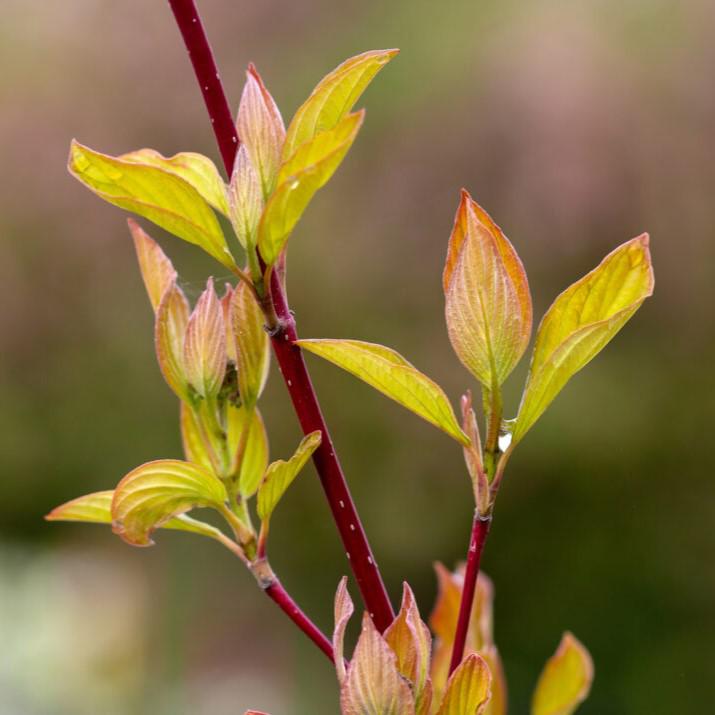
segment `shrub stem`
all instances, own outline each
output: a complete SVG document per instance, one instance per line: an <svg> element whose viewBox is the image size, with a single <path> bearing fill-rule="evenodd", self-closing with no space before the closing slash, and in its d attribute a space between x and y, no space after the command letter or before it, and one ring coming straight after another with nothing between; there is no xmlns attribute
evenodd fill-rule
<svg viewBox="0 0 715 715"><path fill-rule="evenodd" d="M279 323L272 337L272 346L304 434L320 429L323 441L313 455L313 460L366 607L378 629L383 632L394 619L394 611L350 493L345 477L337 457L300 349L294 342L298 339L295 324L285 293L276 271L271 271L270 295ZM168 0L189 53L192 64L203 95L226 170L230 178L239 141L223 86L194 0Z"/></svg>

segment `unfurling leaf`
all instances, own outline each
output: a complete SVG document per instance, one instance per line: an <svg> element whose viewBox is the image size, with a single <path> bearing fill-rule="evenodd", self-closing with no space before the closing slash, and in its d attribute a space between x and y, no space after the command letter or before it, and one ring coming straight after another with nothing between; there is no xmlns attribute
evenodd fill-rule
<svg viewBox="0 0 715 715"><path fill-rule="evenodd" d="M450 241L443 279L446 301L446 320L451 343L460 360L488 390L496 390L515 367L528 345L532 321L532 305L526 275L518 255L504 234L483 209L463 190Z"/></svg>
<svg viewBox="0 0 715 715"><path fill-rule="evenodd" d="M229 316L234 346L240 401L250 407L255 404L263 389L267 378L269 365L269 342L267 333L264 328L265 319L253 293L245 283L240 282L236 287L231 298L229 309Z"/></svg>
<svg viewBox="0 0 715 715"><path fill-rule="evenodd" d="M322 435L320 431L314 431L305 436L299 445L294 454L288 461L280 460L274 462L269 465L258 489L257 510L259 518L263 521L269 519L273 511L287 489L302 469L315 450L321 443Z"/></svg>
<svg viewBox="0 0 715 715"><path fill-rule="evenodd" d="M226 490L220 479L203 466L177 460L158 460L139 466L122 479L115 490L111 508L113 530L131 545L146 546L151 544L150 534L155 529L163 525L171 519L194 508L205 507L221 508L227 498Z"/></svg>
<svg viewBox="0 0 715 715"><path fill-rule="evenodd" d="M374 625L368 613L363 617L363 628L341 689L340 703L343 715L415 715L414 699L408 684L398 671L396 657Z"/></svg>
<svg viewBox="0 0 715 715"><path fill-rule="evenodd" d="M593 663L588 651L572 634L567 632L564 635L556 652L547 662L541 674L534 693L531 711L532 715L571 715L588 696L593 678Z"/></svg>
<svg viewBox="0 0 715 715"><path fill-rule="evenodd" d="M283 249L291 233L313 196L331 177L337 169L351 146L363 121L364 111L346 116L334 127L319 134L298 149L280 170L279 183L266 205L258 229L258 246L264 261L270 265L274 263Z"/></svg>
<svg viewBox="0 0 715 715"><path fill-rule="evenodd" d="M384 633L384 640L396 655L398 671L412 683L417 712L429 709L429 702L423 709L423 701L431 696L429 677L431 646L431 637L429 629L421 619L413 593L406 581L403 585L403 594L401 608L396 618Z"/></svg>
<svg viewBox="0 0 715 715"><path fill-rule="evenodd" d="M399 52L397 49L369 51L348 59L321 80L304 104L298 109L289 126L283 150L283 161L289 159L299 146L312 139L320 132L332 129L348 114L377 72Z"/></svg>
<svg viewBox="0 0 715 715"><path fill-rule="evenodd" d="M237 131L242 143L246 147L248 156L260 179L263 197L267 198L273 190L281 159L281 154L286 133L283 121L279 109L264 84L254 65L250 64L248 69L237 117Z"/></svg>
<svg viewBox="0 0 715 715"><path fill-rule="evenodd" d="M235 267L235 262L229 250L215 214L200 193L182 176L154 165L99 154L73 140L71 147L69 163L69 172L96 194L110 203L143 216L176 236L201 247L225 266L231 269Z"/></svg>
<svg viewBox="0 0 715 715"><path fill-rule="evenodd" d="M139 164L155 166L178 176L190 184L208 204L226 216L228 212L226 196L226 187L216 166L208 157L197 153L189 152L182 152L170 157L165 157L153 149L146 148L121 155L118 159Z"/></svg>
<svg viewBox="0 0 715 715"><path fill-rule="evenodd" d="M481 439L475 413L472 407L472 393L468 390L462 397L461 401L462 413L462 427L470 442L463 450L465 461L473 486L475 501L479 514L484 515L489 512L491 497L490 485L483 465Z"/></svg>
<svg viewBox="0 0 715 715"><path fill-rule="evenodd" d="M251 161L246 147L242 144L237 153L228 191L229 215L234 231L244 249L252 249L256 244L258 227L264 204L259 176Z"/></svg>
<svg viewBox="0 0 715 715"><path fill-rule="evenodd" d="M184 367L184 340L189 318L189 304L181 290L174 282L165 293L156 312L155 327L155 346L159 365L166 382L179 398L183 400L188 400L188 380Z"/></svg>
<svg viewBox="0 0 715 715"><path fill-rule="evenodd" d="M512 444L518 442L544 411L570 378L596 356L615 335L653 291L654 280L646 233L623 244L612 252L593 270L560 294L546 313L538 329L530 370L513 433Z"/></svg>
<svg viewBox="0 0 715 715"><path fill-rule="evenodd" d="M172 264L161 248L134 220L130 218L128 224L133 239L142 277L153 309L156 314L162 298L167 290L177 279L177 273Z"/></svg>
<svg viewBox="0 0 715 715"><path fill-rule="evenodd" d="M221 389L226 369L226 332L221 305L214 289L213 280L209 277L206 288L200 297L188 321L184 342L184 370L189 383L199 395L205 398L216 396Z"/></svg>
<svg viewBox="0 0 715 715"><path fill-rule="evenodd" d="M115 490L107 490L81 496L57 507L44 517L47 521L82 522L108 524L112 523L111 507ZM215 527L196 520L185 515L181 515L170 519L160 527L162 528L196 533L214 538L220 533Z"/></svg>
<svg viewBox="0 0 715 715"><path fill-rule="evenodd" d="M354 611L354 606L347 589L347 577L343 577L340 582L335 596L334 607L334 628L332 641L336 671L339 684L342 686L346 676L346 671L344 659L344 636L347 625Z"/></svg>
<svg viewBox="0 0 715 715"><path fill-rule="evenodd" d="M490 697L491 676L488 665L484 659L476 654L471 654L463 661L449 678L445 694L439 709L436 715L480 715L484 712Z"/></svg>
<svg viewBox="0 0 715 715"><path fill-rule="evenodd" d="M384 346L355 340L311 339L296 341L301 347L327 360L349 372L451 436L462 444L468 444L468 438L460 428L448 399L440 387L396 352Z"/></svg>
<svg viewBox="0 0 715 715"><path fill-rule="evenodd" d="M256 492L268 465L268 439L264 423L260 413L257 408L236 407L229 405L227 409L227 419L228 423L227 436L229 454L233 455L236 460L240 459L240 466L234 463L232 471L237 472L238 489L244 500L252 497Z"/></svg>

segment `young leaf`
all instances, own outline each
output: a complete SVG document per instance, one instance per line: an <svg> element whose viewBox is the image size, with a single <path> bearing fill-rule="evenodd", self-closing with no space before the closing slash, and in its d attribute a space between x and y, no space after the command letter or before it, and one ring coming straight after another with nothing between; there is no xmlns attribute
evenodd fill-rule
<svg viewBox="0 0 715 715"><path fill-rule="evenodd" d="M450 677L443 700L436 715L480 715L484 711L491 694L490 690L491 678L489 668L485 660L477 654L471 654L462 662Z"/></svg>
<svg viewBox="0 0 715 715"><path fill-rule="evenodd" d="M69 163L70 173L96 194L110 203L143 216L176 236L201 247L225 266L231 269L235 267L235 262L228 248L216 216L197 190L181 176L150 164L142 164L97 153L73 140L71 147Z"/></svg>
<svg viewBox="0 0 715 715"><path fill-rule="evenodd" d="M335 623L332 642L334 655L334 661L336 669L338 681L341 686L344 682L346 677L346 671L344 659L344 636L347 625L354 611L354 606L347 589L347 577L344 576L341 580L335 595L334 608L334 623Z"/></svg>
<svg viewBox="0 0 715 715"><path fill-rule="evenodd" d="M113 530L128 543L139 546L152 545L150 535L153 530L163 525L171 519L197 507L221 508L227 498L225 487L218 477L202 466L177 460L157 460L140 466L129 473L122 479L115 490L111 508Z"/></svg>
<svg viewBox="0 0 715 715"><path fill-rule="evenodd" d="M178 153L171 157L165 157L153 149L146 148L121 155L118 159L139 164L155 166L178 176L191 185L209 205L224 215L228 214L228 209L226 197L226 187L214 163L207 157L197 153L187 152Z"/></svg>
<svg viewBox="0 0 715 715"><path fill-rule="evenodd" d="M228 193L229 215L234 231L244 249L251 249L256 246L257 236L257 230L263 209L264 203L259 176L251 161L247 148L243 143L237 153Z"/></svg>
<svg viewBox="0 0 715 715"><path fill-rule="evenodd" d="M480 514L487 514L490 506L491 496L490 487L483 463L481 440L475 413L472 407L472 393L468 390L462 397L461 401L462 413L462 427L470 442L463 450L465 461L473 486L475 502Z"/></svg>
<svg viewBox="0 0 715 715"><path fill-rule="evenodd" d="M304 104L298 109L289 126L283 149L283 160L289 159L298 147L321 132L335 127L351 110L355 103L379 70L400 51L392 49L366 52L348 59L321 80Z"/></svg>
<svg viewBox="0 0 715 715"><path fill-rule="evenodd" d="M315 193L332 177L353 143L364 117L364 111L346 116L334 127L317 135L306 145L300 147L294 156L281 168L279 184L267 203L258 228L258 246L264 261L270 265L274 263L283 249L292 231Z"/></svg>
<svg viewBox="0 0 715 715"><path fill-rule="evenodd" d="M114 490L108 490L89 494L79 497L57 507L44 517L47 521L81 522L108 524L112 524L111 508ZM214 527L184 515L173 518L161 525L161 528L197 533L214 539L220 532Z"/></svg>
<svg viewBox="0 0 715 715"><path fill-rule="evenodd" d="M245 283L241 282L234 289L229 308L229 315L236 359L239 393L242 404L250 407L256 404L267 379L269 364L269 342L267 333L264 328L265 320L263 313L252 292Z"/></svg>
<svg viewBox="0 0 715 715"><path fill-rule="evenodd" d="M450 241L443 279L446 299L446 320L451 343L460 360L488 390L496 390L511 372L525 351L531 334L532 306L526 275L519 258L509 241L484 210L463 190Z"/></svg>
<svg viewBox="0 0 715 715"><path fill-rule="evenodd" d="M421 711L423 698L430 693L424 689L428 687L431 647L431 638L430 631L421 619L414 596L406 581L403 585L403 594L401 608L396 618L384 633L385 640L397 657L397 666L400 673L412 683L416 702L417 712Z"/></svg>
<svg viewBox="0 0 715 715"><path fill-rule="evenodd" d="M571 377L593 359L615 335L653 291L654 280L646 233L623 244L612 252L593 270L559 295L545 315L538 330L528 378L513 433L512 444L516 444L540 416Z"/></svg>
<svg viewBox="0 0 715 715"><path fill-rule="evenodd" d="M440 387L419 371L395 351L380 345L354 340L318 339L297 340L301 347L327 360L349 372L451 436L462 444L468 444L468 439L459 426L449 401Z"/></svg>
<svg viewBox="0 0 715 715"><path fill-rule="evenodd" d="M237 119L237 131L242 143L246 147L251 163L259 175L263 198L267 198L273 190L281 158L281 154L286 133L280 112L275 102L265 86L254 65L250 64L246 75L246 79L239 107Z"/></svg>
<svg viewBox="0 0 715 715"><path fill-rule="evenodd" d="M260 413L257 408L236 407L229 405L227 409L227 427L229 453L238 456L241 450L241 442L244 438L244 431L248 429L241 457L240 466L234 465L233 471L238 471L237 481L240 494L245 499L252 497L256 492L268 465L268 439L264 423Z"/></svg>
<svg viewBox="0 0 715 715"><path fill-rule="evenodd" d="M258 491L257 504L258 517L263 521L269 519L273 511L287 489L302 469L315 450L321 443L322 435L320 431L314 431L305 436L299 445L294 454L288 461L279 460L270 464L263 478Z"/></svg>
<svg viewBox="0 0 715 715"><path fill-rule="evenodd" d="M363 628L341 689L341 707L343 715L415 715L414 699L408 684L401 676L397 668L396 657L374 625L368 613L363 616Z"/></svg>
<svg viewBox="0 0 715 715"><path fill-rule="evenodd" d="M188 321L184 343L184 369L189 382L198 394L205 398L216 396L221 388L225 374L227 358L226 353L226 332L221 305L214 289L213 279L209 278L206 289L201 295Z"/></svg>
<svg viewBox="0 0 715 715"><path fill-rule="evenodd" d="M172 264L161 248L134 220L130 218L128 224L134 243L142 277L153 309L156 313L162 298L167 290L177 279L177 273Z"/></svg>
<svg viewBox="0 0 715 715"><path fill-rule="evenodd" d="M209 450L215 447L211 444L207 445L205 440L208 438L209 434L203 434L198 423L194 408L182 401L180 407L180 426L183 450L187 461L204 466L207 470L214 470L214 465Z"/></svg>
<svg viewBox="0 0 715 715"><path fill-rule="evenodd" d="M184 340L189 319L189 304L181 290L174 282L165 293L156 312L155 325L155 346L158 362L162 373L168 385L181 400L188 400L188 379L185 372L184 363Z"/></svg>
<svg viewBox="0 0 715 715"><path fill-rule="evenodd" d="M567 632L564 635L556 652L547 662L541 674L534 693L531 710L532 715L571 715L588 696L593 678L593 663L588 651L572 634Z"/></svg>

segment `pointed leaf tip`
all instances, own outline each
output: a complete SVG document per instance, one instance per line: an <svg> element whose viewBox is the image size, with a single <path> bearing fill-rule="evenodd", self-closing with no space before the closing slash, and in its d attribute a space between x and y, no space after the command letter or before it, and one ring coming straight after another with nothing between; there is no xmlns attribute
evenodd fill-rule
<svg viewBox="0 0 715 715"><path fill-rule="evenodd" d="M148 235L134 219L128 217L127 222L133 239L142 278L155 314L162 298L169 288L177 279L177 273L172 264L157 242Z"/></svg>
<svg viewBox="0 0 715 715"><path fill-rule="evenodd" d="M501 230L491 218L471 197L467 191L463 189L450 240L443 276L446 304L445 311L449 337L456 354L462 362L488 390L496 390L516 366L528 345L532 322L532 304L526 274L516 251Z"/></svg>
<svg viewBox="0 0 715 715"><path fill-rule="evenodd" d="M466 657L450 677L447 686L444 697L436 715L479 715L484 712L491 696L491 674L487 663L482 657L476 654L472 654Z"/></svg>
<svg viewBox="0 0 715 715"><path fill-rule="evenodd" d="M618 247L605 257L599 265L560 294L545 314L538 329L527 382L513 433L512 445L517 443L540 416L572 376L580 370L598 354L632 316L647 297L653 294L654 280L648 234L643 234Z"/></svg>
<svg viewBox="0 0 715 715"><path fill-rule="evenodd" d="M531 715L571 715L588 696L592 683L594 672L592 659L586 648L570 633L566 631L555 653L547 662L537 684L532 701Z"/></svg>
<svg viewBox="0 0 715 715"><path fill-rule="evenodd" d="M442 389L433 381L418 370L394 350L377 344L355 340L327 339L304 339L296 342L303 348L344 369L435 426L462 444L466 444L470 441L460 428L448 399Z"/></svg>
<svg viewBox="0 0 715 715"><path fill-rule="evenodd" d="M347 589L347 578L345 575L339 583L334 602L334 628L332 641L334 654L334 661L339 684L342 685L346 677L346 669L344 659L344 636L347 625L354 611L354 605Z"/></svg>

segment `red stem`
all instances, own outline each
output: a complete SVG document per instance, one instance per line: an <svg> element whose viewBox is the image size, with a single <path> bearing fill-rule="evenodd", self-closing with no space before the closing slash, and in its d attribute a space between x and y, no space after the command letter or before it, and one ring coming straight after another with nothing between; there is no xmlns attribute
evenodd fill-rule
<svg viewBox="0 0 715 715"><path fill-rule="evenodd" d="M491 525L491 516L481 516L475 511L464 577L464 581L449 673L451 674L458 667L462 660L471 618L473 604L482 553Z"/></svg>
<svg viewBox="0 0 715 715"><path fill-rule="evenodd" d="M382 632L394 621L394 613L383 581L354 504L343 472L337 457L300 349L294 342L297 338L295 323L284 291L275 271L271 271L271 296L279 322L279 328L272 338L273 349L304 434L317 430L322 432L322 443L313 455L313 460L366 607L378 629ZM228 102L194 0L168 0L186 45L211 118L212 124L228 175L231 175L236 151L239 143Z"/></svg>
<svg viewBox="0 0 715 715"><path fill-rule="evenodd" d="M299 607L287 592L279 581L276 579L271 585L264 589L265 592L288 616L318 647L332 662L334 659L332 645L330 641Z"/></svg>

